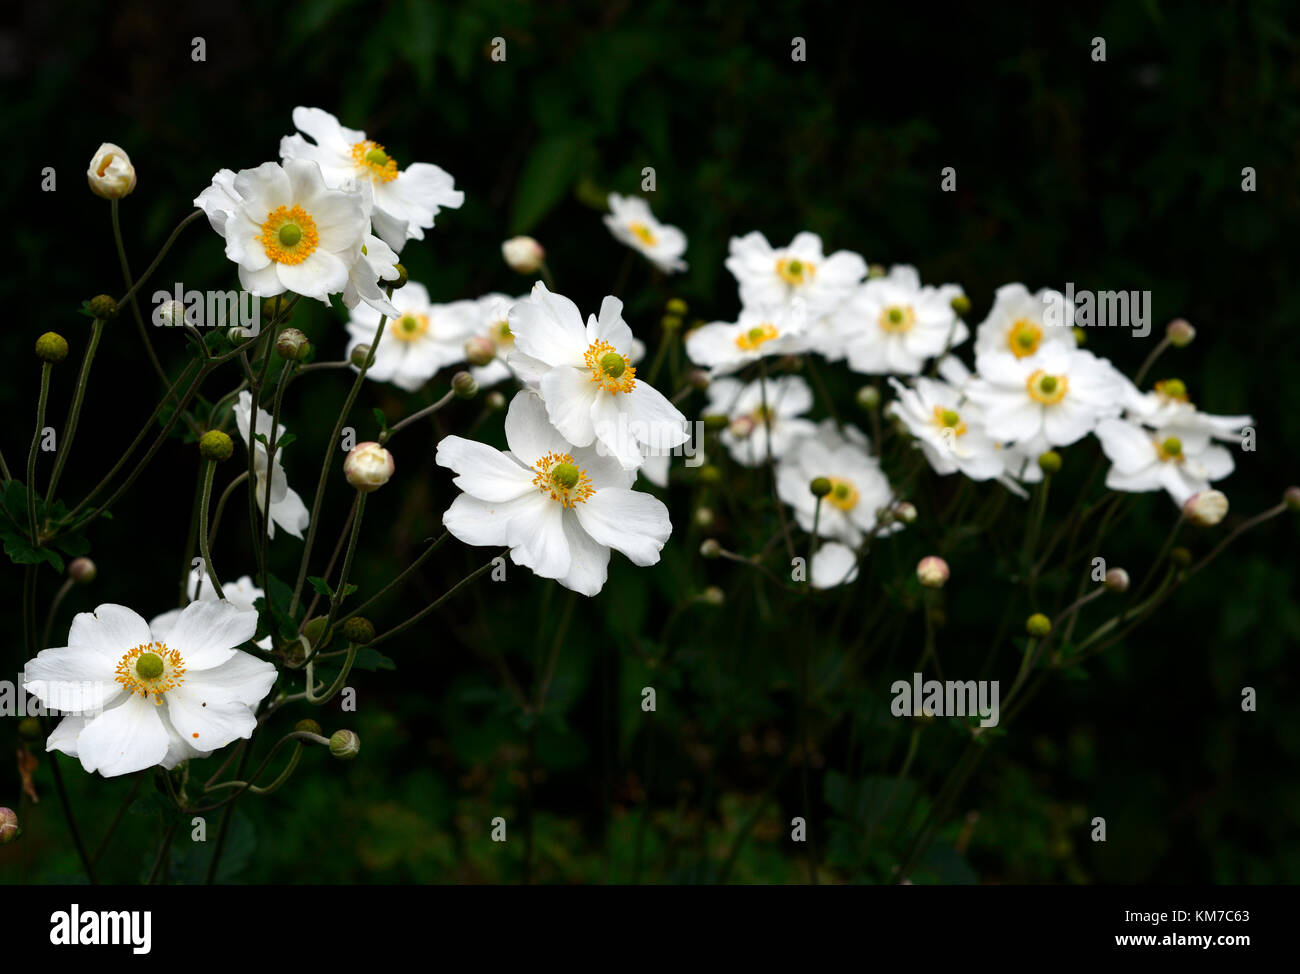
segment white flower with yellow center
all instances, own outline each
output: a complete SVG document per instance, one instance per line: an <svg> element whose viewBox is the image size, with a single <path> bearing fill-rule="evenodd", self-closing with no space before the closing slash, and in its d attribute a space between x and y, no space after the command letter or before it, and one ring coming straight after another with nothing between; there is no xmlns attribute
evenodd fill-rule
<svg viewBox="0 0 1300 974"><path fill-rule="evenodd" d="M1033 356L1046 345L1059 344L1070 349L1078 347L1073 332L1074 308L1059 291L1044 289L1032 295L1021 283L1011 283L997 289L993 306L985 320L977 329L975 345L977 371L984 372L983 362L988 356L1007 357L1018 360Z"/></svg>
<svg viewBox="0 0 1300 974"><path fill-rule="evenodd" d="M606 581L610 548L618 550L640 567L655 564L672 530L667 508L653 496L630 489L636 474L594 449L574 447L549 423L546 407L536 394L526 390L514 396L504 422L508 452L456 436L445 437L438 445L435 462L456 472L455 485L464 491L444 514L443 523L452 534L469 545L510 547L512 561L584 595L597 595Z"/></svg>
<svg viewBox="0 0 1300 974"><path fill-rule="evenodd" d="M769 457L769 429L771 458L780 461L799 440L816 434L816 424L801 417L813 407L813 395L805 380L798 376L783 376L763 382L762 378L746 384L732 378L720 378L710 384L704 415L726 415L730 421L719 437L732 457L743 466L756 467L766 463Z"/></svg>
<svg viewBox="0 0 1300 974"><path fill-rule="evenodd" d="M867 273L866 263L860 255L847 251L839 251L824 257L820 236L807 232L799 233L786 248L773 248L762 233L756 231L730 241L728 258L724 264L738 281L742 305L766 306L779 305L798 298L803 301L811 317L815 319L833 311L850 296Z"/></svg>
<svg viewBox="0 0 1300 974"><path fill-rule="evenodd" d="M416 391L443 367L462 362L465 357L464 342L477 330L478 312L474 301L462 301L434 306L425 287L413 281L393 292L391 300L399 314L386 320L383 334L375 350L374 360L367 372L367 377L376 381L389 382L407 391ZM347 352L349 356L359 344L375 345L381 314L370 307L362 305L354 310L346 326L351 337Z"/></svg>
<svg viewBox="0 0 1300 974"><path fill-rule="evenodd" d="M984 431L981 412L972 402L965 401L960 391L946 383L925 378L916 378L914 389L890 378L898 397L887 409L889 414L900 419L915 438L927 461L938 475L948 475L959 471L974 481L999 478L1004 473L1004 459L997 445Z"/></svg>
<svg viewBox="0 0 1300 974"><path fill-rule="evenodd" d="M640 467L648 451L663 452L683 444L689 436L685 418L664 396L638 376L634 360L637 345L622 315L622 301L610 295L603 300L599 314L590 316L585 328L577 306L564 296L550 292L539 281L528 298L512 306L508 320L517 350L507 361L520 380L540 393L552 425L570 442L581 448L597 444L599 450L616 456L626 469Z"/></svg>
<svg viewBox="0 0 1300 974"><path fill-rule="evenodd" d="M241 610L256 610L255 602L264 596L263 590L257 586L250 576L245 575L232 582L222 582L222 589L225 600ZM218 601L216 591L205 569L201 565L192 569L187 580L186 594L190 601ZM165 640L184 609L172 609L150 620L150 628L156 639ZM269 635L256 644L261 648L269 651L272 647L272 641Z"/></svg>
<svg viewBox="0 0 1300 974"><path fill-rule="evenodd" d="M254 469L256 476L256 500L259 508L265 512L266 492L266 478L270 476L270 503L268 535L273 538L277 524L299 539L310 522L310 515L300 496L288 486L280 451L276 450L269 474L267 467L267 449L265 443L256 438L260 435L269 441L271 437L272 415L259 407L254 411L251 391L245 390L239 396L234 411L237 427L242 439L254 452ZM286 433L283 422L277 424L275 440L277 445Z"/></svg>
<svg viewBox="0 0 1300 974"><path fill-rule="evenodd" d="M1158 380L1148 392L1142 393L1124 376L1124 409L1128 418L1153 428L1177 426L1202 432L1214 439L1240 444L1246 427L1255 425L1252 416L1246 414L1234 415L1219 415L1203 413L1192 403L1185 382L1176 378Z"/></svg>
<svg viewBox="0 0 1300 974"><path fill-rule="evenodd" d="M85 771L111 777L160 765L169 768L190 757L203 756L238 739L249 737L256 725L255 709L276 680L276 667L236 648L254 636L258 614L223 601L199 600L183 609L163 636L131 609L109 603L73 618L67 646L47 649L27 663L23 676L24 687L48 707L68 713L51 734L45 747L79 758Z"/></svg>
<svg viewBox="0 0 1300 974"><path fill-rule="evenodd" d="M223 169L193 202L205 212L214 230L224 238L226 256L237 264L242 289L263 298L289 291L327 303L330 295L346 291L352 269L359 259L368 228L364 201L358 192L326 188L320 169L313 162L292 159L283 165L269 163L235 173Z"/></svg>
<svg viewBox="0 0 1300 974"><path fill-rule="evenodd" d="M825 420L819 425L816 436L800 441L778 466L776 486L779 499L793 508L798 523L804 531L811 533L816 519L817 535L838 540L852 548L858 548L866 536L880 533L878 513L892 503L893 493L877 459L870 454L868 438L855 428L846 425L841 433L832 420ZM820 514L817 514L817 500L809 486L816 478L828 478L832 490L822 499ZM895 521L887 530L891 532L902 527Z"/></svg>
<svg viewBox="0 0 1300 974"><path fill-rule="evenodd" d="M512 306L526 297L512 297L499 293L491 293L478 299L475 304L477 326L474 335L491 343L495 356L489 364L473 367L470 371L479 387L485 389L511 378L513 373L506 362L515 349L515 339L509 323L509 311Z"/></svg>
<svg viewBox="0 0 1300 974"><path fill-rule="evenodd" d="M1171 426L1150 430L1136 423L1117 419L1103 419L1097 426L1095 433L1112 465L1106 477L1106 487L1123 492L1144 492L1165 489L1180 508L1193 494L1208 490L1211 482L1225 478L1234 471L1234 461L1228 449L1212 443L1210 434L1206 431L1187 427Z"/></svg>
<svg viewBox="0 0 1300 974"><path fill-rule="evenodd" d="M454 178L438 166L426 163L412 163L403 168L384 146L367 138L365 132L342 127L334 115L317 108L296 107L292 116L295 127L313 139L314 144L296 133L281 139L280 154L284 160L308 159L319 166L328 185L336 187L355 179L373 202L371 217L375 233L394 250L400 252L407 239L424 239L424 229L433 228L435 217L442 207L459 208L464 202L464 192L454 189Z"/></svg>
<svg viewBox="0 0 1300 974"><path fill-rule="evenodd" d="M922 286L916 268L898 264L887 276L868 280L830 317L823 351L830 358L846 357L851 370L868 374L886 374L915 375L920 373L926 361L965 341L970 333L954 312L951 302L963 293L958 285Z"/></svg>
<svg viewBox="0 0 1300 974"><path fill-rule="evenodd" d="M713 322L694 329L685 336L686 353L694 363L709 370L714 375L725 375L768 356L793 354L806 350L808 319L803 302L795 302L762 308L748 307L742 309L736 323Z"/></svg>
<svg viewBox="0 0 1300 974"><path fill-rule="evenodd" d="M1066 446L1091 433L1099 419L1120 413L1122 389L1119 375L1109 362L1061 342L1044 343L1036 355L1020 358L1010 355L988 355L979 360L978 375L966 387L967 396L983 410L985 427L991 437L1004 443L1021 443L1041 436L1049 446Z"/></svg>
<svg viewBox="0 0 1300 974"><path fill-rule="evenodd" d="M685 270L688 264L680 258L686 248L686 236L677 227L660 223L654 216L645 200L639 197L625 197L612 192L607 199L610 211L603 221L617 240L639 252L665 273L673 273Z"/></svg>

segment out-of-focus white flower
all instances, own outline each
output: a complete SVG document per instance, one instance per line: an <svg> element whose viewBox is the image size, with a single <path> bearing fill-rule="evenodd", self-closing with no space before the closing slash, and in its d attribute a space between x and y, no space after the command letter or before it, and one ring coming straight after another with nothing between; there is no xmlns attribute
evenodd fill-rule
<svg viewBox="0 0 1300 974"><path fill-rule="evenodd" d="M135 169L125 151L113 143L103 143L97 150L91 160L87 173L89 187L94 194L106 199L119 199L129 194L135 187L137 178Z"/></svg>
<svg viewBox="0 0 1300 974"><path fill-rule="evenodd" d="M925 457L935 472L944 475L959 471L973 480L987 480L1001 476L1004 470L1004 461L997 445L985 432L979 407L964 401L960 392L948 384L922 377L915 380L915 388L908 388L896 379L890 380L898 397L888 408L889 413L901 420L917 441Z"/></svg>
<svg viewBox="0 0 1300 974"><path fill-rule="evenodd" d="M221 583L225 600L240 610L256 610L255 602L264 596L263 590L255 584L251 576L245 575L232 582ZM199 565L190 571L185 591L190 601L219 601L216 591L203 566ZM150 620L150 628L155 638L165 641L184 609L168 610ZM272 647L271 637L267 636L256 644L261 648L269 651Z"/></svg>
<svg viewBox="0 0 1300 974"><path fill-rule="evenodd" d="M828 541L821 544L812 556L809 573L810 583L814 589L826 589L853 582L858 576L857 557L852 549L836 541Z"/></svg>
<svg viewBox="0 0 1300 974"><path fill-rule="evenodd" d="M478 299L475 303L477 323L474 336L489 341L494 351L494 359L486 364L473 366L470 371L479 386L485 389L510 378L513 374L507 363L509 357L515 350L515 340L509 324L509 311L513 305L527 297L513 297L498 293L490 293Z"/></svg>
<svg viewBox="0 0 1300 974"><path fill-rule="evenodd" d="M762 233L756 231L730 241L730 255L724 264L738 281L742 305L768 307L787 303L797 297L803 301L811 318L818 318L833 311L850 296L867 273L866 263L860 255L847 251L839 251L824 257L820 236L807 232L799 233L786 248L773 248Z"/></svg>
<svg viewBox="0 0 1300 974"><path fill-rule="evenodd" d="M885 530L879 527L879 511L889 506L893 498L891 488L876 459L869 452L869 441L860 431L846 425L842 434L830 419L820 424L814 437L800 441L778 465L776 486L779 499L792 507L801 528L810 534L817 519L817 535L838 540L856 550L867 535L902 529L895 520ZM820 514L816 514L817 500L810 489L811 482L819 477L829 479L831 490L822 500Z"/></svg>
<svg viewBox="0 0 1300 974"><path fill-rule="evenodd" d="M800 376L784 376L767 380L765 388L761 378L746 384L731 378L721 378L710 384L708 391L709 402L704 411L705 415L726 415L731 423L719 434L722 442L736 462L751 467L762 465L769 459L769 428L770 432L770 458L780 460L797 441L816 434L816 426L811 420L799 418L813 407L813 395L806 382Z"/></svg>
<svg viewBox="0 0 1300 974"><path fill-rule="evenodd" d="M888 374L915 375L920 373L926 360L966 341L969 331L953 310L952 301L963 293L958 285L922 286L916 268L898 264L885 277L873 278L857 288L845 303L830 316L827 357L845 357L852 370L868 374Z"/></svg>
<svg viewBox="0 0 1300 974"><path fill-rule="evenodd" d="M1128 417L1152 428L1177 427L1198 430L1217 440L1241 443L1244 428L1255 424L1251 415L1214 415L1201 412L1190 401L1185 384L1176 378L1157 381L1149 392L1142 393L1125 377L1123 381L1123 404Z"/></svg>
<svg viewBox="0 0 1300 974"><path fill-rule="evenodd" d="M805 350L805 337L808 321L805 307L799 302L762 308L750 306L742 309L735 323L715 322L704 325L687 334L685 340L686 352L693 362L708 369L715 375L727 374L767 356L790 354Z"/></svg>
<svg viewBox="0 0 1300 974"><path fill-rule="evenodd" d="M618 241L638 251L665 273L673 273L685 270L688 264L680 258L686 249L686 236L677 227L660 223L654 216L647 202L639 197L625 197L612 192L608 198L610 213L604 217L604 222Z"/></svg>
<svg viewBox="0 0 1300 974"><path fill-rule="evenodd" d="M478 321L477 307L474 301L459 301L444 305L433 305L424 285L411 281L394 292L391 299L399 315L385 322L384 333L376 348L374 360L367 372L367 378L391 383L407 391L416 391L441 369L465 360L464 341L475 332ZM347 326L351 339L348 346L348 356L360 345L374 345L381 314L370 306L362 305L354 309Z"/></svg>
<svg viewBox="0 0 1300 974"><path fill-rule="evenodd" d="M268 535L273 538L277 524L299 539L311 520L309 513L300 496L287 486L287 479L282 466L280 450L276 451L271 469L267 469L267 447L255 437L259 435L271 440L272 415L259 407L254 411L251 391L245 390L239 396L234 411L237 427L245 444L254 451L254 466L256 477L256 499L259 509L263 509L266 501L266 477L270 477L271 484ZM277 425L275 441L277 445L287 432L282 422Z"/></svg>
<svg viewBox="0 0 1300 974"><path fill-rule="evenodd" d="M543 264L545 257L545 250L534 238L527 236L517 236L502 242L502 255L508 266L517 273L528 275L535 274Z"/></svg>
<svg viewBox="0 0 1300 974"><path fill-rule="evenodd" d="M344 472L348 483L363 493L371 492L386 484L393 474L395 469L394 461L390 452L377 442L366 442L357 445L348 454L344 462Z"/></svg>
<svg viewBox="0 0 1300 974"><path fill-rule="evenodd" d="M350 180L358 181L363 191L373 202L372 220L375 233L395 251L400 252L407 239L424 239L423 231L434 226L435 217L442 207L459 208L464 202L464 192L454 189L454 178L438 166L426 163L413 163L402 169L382 145L366 138L365 132L342 127L334 115L317 108L296 107L292 115L294 126L313 139L314 144L296 133L281 139L280 155L285 160L304 159L318 164L328 186L337 187Z"/></svg>
<svg viewBox="0 0 1300 974"><path fill-rule="evenodd" d="M975 345L977 371L983 373L985 359L989 357L1008 357L1018 360L1033 356L1046 345L1059 344L1071 351L1078 346L1073 335L1074 307L1060 292L1045 288L1032 295L1021 283L1003 285L997 290L993 306L985 320L977 329Z"/></svg>
<svg viewBox="0 0 1300 974"><path fill-rule="evenodd" d="M1235 465L1231 454L1226 448L1212 443L1208 432L1184 427L1167 427L1153 432L1133 422L1115 419L1105 419L1098 423L1095 433L1112 465L1106 479L1107 488L1128 492L1143 492L1165 489L1177 505L1183 505L1192 495L1209 490L1210 484L1231 474Z"/></svg>
<svg viewBox="0 0 1300 974"><path fill-rule="evenodd" d="M549 422L546 406L533 391L524 390L513 398L504 424L509 453L457 436L447 436L438 445L436 462L456 472L455 485L464 491L444 514L443 523L455 537L470 545L509 546L512 561L584 595L596 595L605 583L611 547L642 567L656 563L672 529L667 509L656 497L630 489L636 473L592 448L575 448Z"/></svg>

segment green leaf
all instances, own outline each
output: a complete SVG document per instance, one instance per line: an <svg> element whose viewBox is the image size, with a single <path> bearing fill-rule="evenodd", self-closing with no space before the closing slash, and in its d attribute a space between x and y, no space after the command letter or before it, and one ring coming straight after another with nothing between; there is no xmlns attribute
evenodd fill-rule
<svg viewBox="0 0 1300 974"><path fill-rule="evenodd" d="M307 580L316 592L323 597L332 599L333 593L325 579L317 576L309 576Z"/></svg>

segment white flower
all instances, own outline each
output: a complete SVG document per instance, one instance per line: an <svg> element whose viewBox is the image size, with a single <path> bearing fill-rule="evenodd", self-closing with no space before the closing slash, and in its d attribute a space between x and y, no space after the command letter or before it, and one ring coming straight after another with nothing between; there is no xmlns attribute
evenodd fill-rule
<svg viewBox="0 0 1300 974"><path fill-rule="evenodd" d="M280 145L280 155L284 160L307 159L319 165L327 184L334 188L349 180L358 180L373 203L372 221L375 233L399 253L407 239L424 239L423 230L434 226L434 220L441 207L458 208L464 203L464 192L454 189L454 178L435 164L413 163L402 169L381 145L366 138L365 132L343 128L334 116L320 109L296 107L292 116L295 126L314 140L314 144L297 134L284 137Z"/></svg>
<svg viewBox="0 0 1300 974"><path fill-rule="evenodd" d="M237 427L244 443L254 449L254 468L256 476L256 502L265 513L267 465L267 447L255 437L259 434L269 440L271 436L272 416L260 407L256 409L256 421L252 422L253 406L251 391L245 390L240 394L234 410ZM281 460L281 453L277 449L272 466L268 533L273 539L277 523L295 537L302 538L302 531L309 525L310 515L300 496L288 486ZM282 439L286 432L282 422L276 427L276 444Z"/></svg>
<svg viewBox="0 0 1300 974"><path fill-rule="evenodd" d="M997 354L979 358L978 375L966 387L967 396L983 409L986 429L990 436L1002 442L1017 443L1032 440L1041 435L1050 446L1067 446L1091 432L1099 419L1120 413L1121 382L1118 373L1108 362L1060 342L1044 343L1036 354L1025 357Z"/></svg>
<svg viewBox="0 0 1300 974"><path fill-rule="evenodd" d="M564 296L550 292L539 281L528 298L514 305L508 315L517 350L508 360L520 380L540 393L552 425L571 443L582 448L598 443L629 469L642 465L647 450L662 451L678 446L689 437L684 416L663 395L638 377L632 360L636 349L631 330L621 316L622 301L610 295L603 300L599 315L591 315L584 329L577 306Z"/></svg>
<svg viewBox="0 0 1300 974"><path fill-rule="evenodd" d="M820 545L812 556L810 567L810 583L814 589L826 589L853 582L858 576L857 557L853 550L836 541L828 541Z"/></svg>
<svg viewBox="0 0 1300 974"><path fill-rule="evenodd" d="M721 378L711 383L708 389L709 401L704 411L705 415L726 415L731 423L721 432L720 439L732 457L743 466L755 467L766 463L769 457L769 427L771 436L770 457L777 460L782 459L796 442L816 434L817 426L811 421L800 417L813 407L813 395L806 382L800 376L784 376L767 381L765 390L762 378L746 384L731 378Z"/></svg>
<svg viewBox="0 0 1300 974"><path fill-rule="evenodd" d="M1158 380L1151 391L1142 394L1125 376L1123 402L1128 417L1152 428L1177 427L1196 430L1219 440L1240 443L1244 434L1244 428L1253 425L1254 421L1250 415L1214 415L1201 412L1190 402L1184 382L1177 379Z"/></svg>
<svg viewBox="0 0 1300 974"><path fill-rule="evenodd" d="M1112 463L1105 485L1114 490L1129 492L1167 491L1175 503L1181 506L1194 494L1209 490L1210 483L1231 475L1235 465L1231 453L1224 447L1212 444L1208 433L1187 427L1167 427L1153 432L1133 422L1106 418L1098 424L1095 432L1105 454Z"/></svg>
<svg viewBox="0 0 1300 974"><path fill-rule="evenodd" d="M776 486L779 499L792 507L801 529L811 534L816 516L818 535L838 540L853 548L859 547L865 536L878 533L878 512L893 500L892 490L875 457L870 455L867 438L855 428L846 426L841 434L832 420L820 423L816 436L800 441L778 466ZM809 486L816 478L828 478L832 491L822 499L820 515L816 514L817 500ZM902 526L894 522L888 530L899 530Z"/></svg>
<svg viewBox="0 0 1300 974"><path fill-rule="evenodd" d="M940 287L922 286L916 268L898 264L887 276L868 280L831 316L828 331L828 357L846 357L850 368L861 373L915 375L920 373L926 360L962 343L969 337L969 332L953 310L951 301L962 294L960 286L949 284Z"/></svg>
<svg viewBox="0 0 1300 974"><path fill-rule="evenodd" d="M509 546L513 561L584 595L596 595L605 584L610 548L618 550L640 567L655 564L672 530L666 507L651 495L630 490L636 474L593 449L572 447L549 422L545 406L534 392L524 390L513 398L504 424L509 453L457 436L446 436L438 445L436 462L456 472L455 484L463 491L442 517L447 530L468 545Z"/></svg>
<svg viewBox="0 0 1300 974"><path fill-rule="evenodd" d="M470 371L479 387L485 389L512 377L513 373L506 362L515 349L515 340L509 324L509 313L512 306L527 297L512 297L499 293L490 293L478 299L475 304L477 326L473 335L489 340L495 351L495 358L486 365L472 367Z"/></svg>
<svg viewBox="0 0 1300 974"><path fill-rule="evenodd" d="M638 197L624 197L612 192L607 200L611 212L604 217L604 222L618 241L638 251L665 273L672 273L685 270L688 265L680 258L686 248L686 237L677 227L660 223L654 216L645 200Z"/></svg>
<svg viewBox="0 0 1300 974"><path fill-rule="evenodd" d="M354 309L361 300L382 314L395 318L398 313L386 294L385 282L395 282L402 276L398 268L399 256L388 244L372 233L366 233L359 256L349 269L349 281L343 292L343 303L349 310ZM357 191L365 204L367 221L372 217L372 201L367 194L362 194L358 183L353 180L344 182L341 187L346 191Z"/></svg>
<svg viewBox="0 0 1300 974"><path fill-rule="evenodd" d="M915 438L926 459L937 474L946 475L959 471L973 480L986 480L1000 477L1004 471L1004 458L996 443L985 432L980 411L975 405L964 401L960 391L946 383L921 377L915 380L915 389L909 389L896 379L890 380L898 397L887 409L888 413L900 419Z"/></svg>
<svg viewBox="0 0 1300 974"><path fill-rule="evenodd" d="M756 231L740 238L732 238L729 247L730 254L725 264L738 281L742 304L766 307L785 303L797 297L803 300L811 317L816 318L832 311L848 298L867 273L866 263L859 254L841 250L828 257L824 257L820 237L808 232L799 233L787 248L774 249L762 233Z"/></svg>
<svg viewBox="0 0 1300 974"><path fill-rule="evenodd" d="M374 351L374 360L367 372L367 378L389 382L407 391L416 391L442 368L465 360L464 342L475 330L477 319L475 302L460 301L445 305L433 305L424 285L411 281L393 293L391 301L399 313L385 323L384 332ZM348 356L360 344L375 345L381 313L365 305L355 308L346 327L351 337L347 350Z"/></svg>
<svg viewBox="0 0 1300 974"><path fill-rule="evenodd" d="M1074 308L1061 293L1046 288L1033 295L1020 283L1003 285L997 290L994 303L986 319L977 329L975 346L977 371L984 371L983 361L989 356L1009 357L1019 359L1030 357L1047 344L1059 344L1069 349L1078 347L1073 334Z"/></svg>
<svg viewBox="0 0 1300 974"><path fill-rule="evenodd" d="M119 199L129 194L135 187L137 179L135 169L125 151L115 144L103 143L94 154L87 171L88 184L94 194L106 199Z"/></svg>
<svg viewBox="0 0 1300 974"><path fill-rule="evenodd" d="M203 756L237 739L249 737L256 725L254 710L276 680L275 666L236 649L254 636L258 614L223 601L199 600L184 608L163 637L135 612L119 605L103 604L92 613L80 613L73 619L66 647L48 648L27 664L23 677L24 687L49 707L69 712L49 737L46 747L79 758L85 771L111 777L160 765L169 768L188 758Z"/></svg>
<svg viewBox="0 0 1300 974"><path fill-rule="evenodd" d="M232 582L222 582L222 589L226 601L242 610L255 610L255 602L264 596L263 590L255 584L251 576L245 575ZM201 565L192 569L187 580L186 594L190 601L219 601L216 591L205 569ZM156 640L165 640L184 609L172 609L150 620L150 628ZM260 648L271 651L272 641L269 635L257 643Z"/></svg>
<svg viewBox="0 0 1300 974"><path fill-rule="evenodd" d="M545 256L545 250L534 238L526 236L517 236L503 242L502 247L503 258L509 267L518 273L532 275L542 266Z"/></svg>
<svg viewBox="0 0 1300 974"><path fill-rule="evenodd" d="M363 493L372 492L387 483L394 473L395 465L391 453L376 441L358 444L348 454L344 462L345 477L348 483Z"/></svg>
<svg viewBox="0 0 1300 974"><path fill-rule="evenodd" d="M226 240L225 255L237 264L241 287L260 298L281 294L286 290L327 303L330 295L347 290L350 273L360 257L367 231L366 206L358 192L326 188L319 167L306 160L288 160L284 166L268 162L254 169L218 172L210 186L193 201L205 212L214 230Z"/></svg>
<svg viewBox="0 0 1300 974"><path fill-rule="evenodd" d="M692 361L718 375L733 372L766 356L792 354L806 349L807 312L802 302L796 302L762 308L751 306L742 309L736 323L714 322L695 329L685 336L686 351Z"/></svg>

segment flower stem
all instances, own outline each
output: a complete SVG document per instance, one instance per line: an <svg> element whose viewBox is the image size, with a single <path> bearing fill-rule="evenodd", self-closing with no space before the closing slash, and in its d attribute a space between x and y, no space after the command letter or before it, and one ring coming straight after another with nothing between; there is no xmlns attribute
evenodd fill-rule
<svg viewBox="0 0 1300 974"><path fill-rule="evenodd" d="M455 398L455 393L453 389L434 403L408 416L379 434L378 441L381 445L385 444L402 429L419 420L438 412Z"/></svg>
<svg viewBox="0 0 1300 974"><path fill-rule="evenodd" d="M42 367L35 428L28 458L26 491L30 536L33 547L39 547L39 538L37 520L36 501L37 493L35 481L36 477L36 460L42 436L48 399L50 377L53 365L46 361Z"/></svg>
<svg viewBox="0 0 1300 974"><path fill-rule="evenodd" d="M47 510L53 498L70 450L77 427L87 385L90 370L105 324L104 320L96 318L92 324L91 335L82 363L65 431L60 440L53 472L47 489L45 502Z"/></svg>
<svg viewBox="0 0 1300 974"><path fill-rule="evenodd" d="M451 596L470 583L474 581L491 569L497 558L504 558L508 553L510 549L505 549L499 554L456 584L433 602L407 620L373 639L368 645L374 647L405 631L418 623L438 607Z"/></svg>
<svg viewBox="0 0 1300 974"><path fill-rule="evenodd" d="M212 484L215 470L218 460L207 460L203 475L202 496L200 502L200 519L199 534L200 552L202 556L205 570L219 599L225 599L223 590L212 562L209 539L208 513Z"/></svg>

